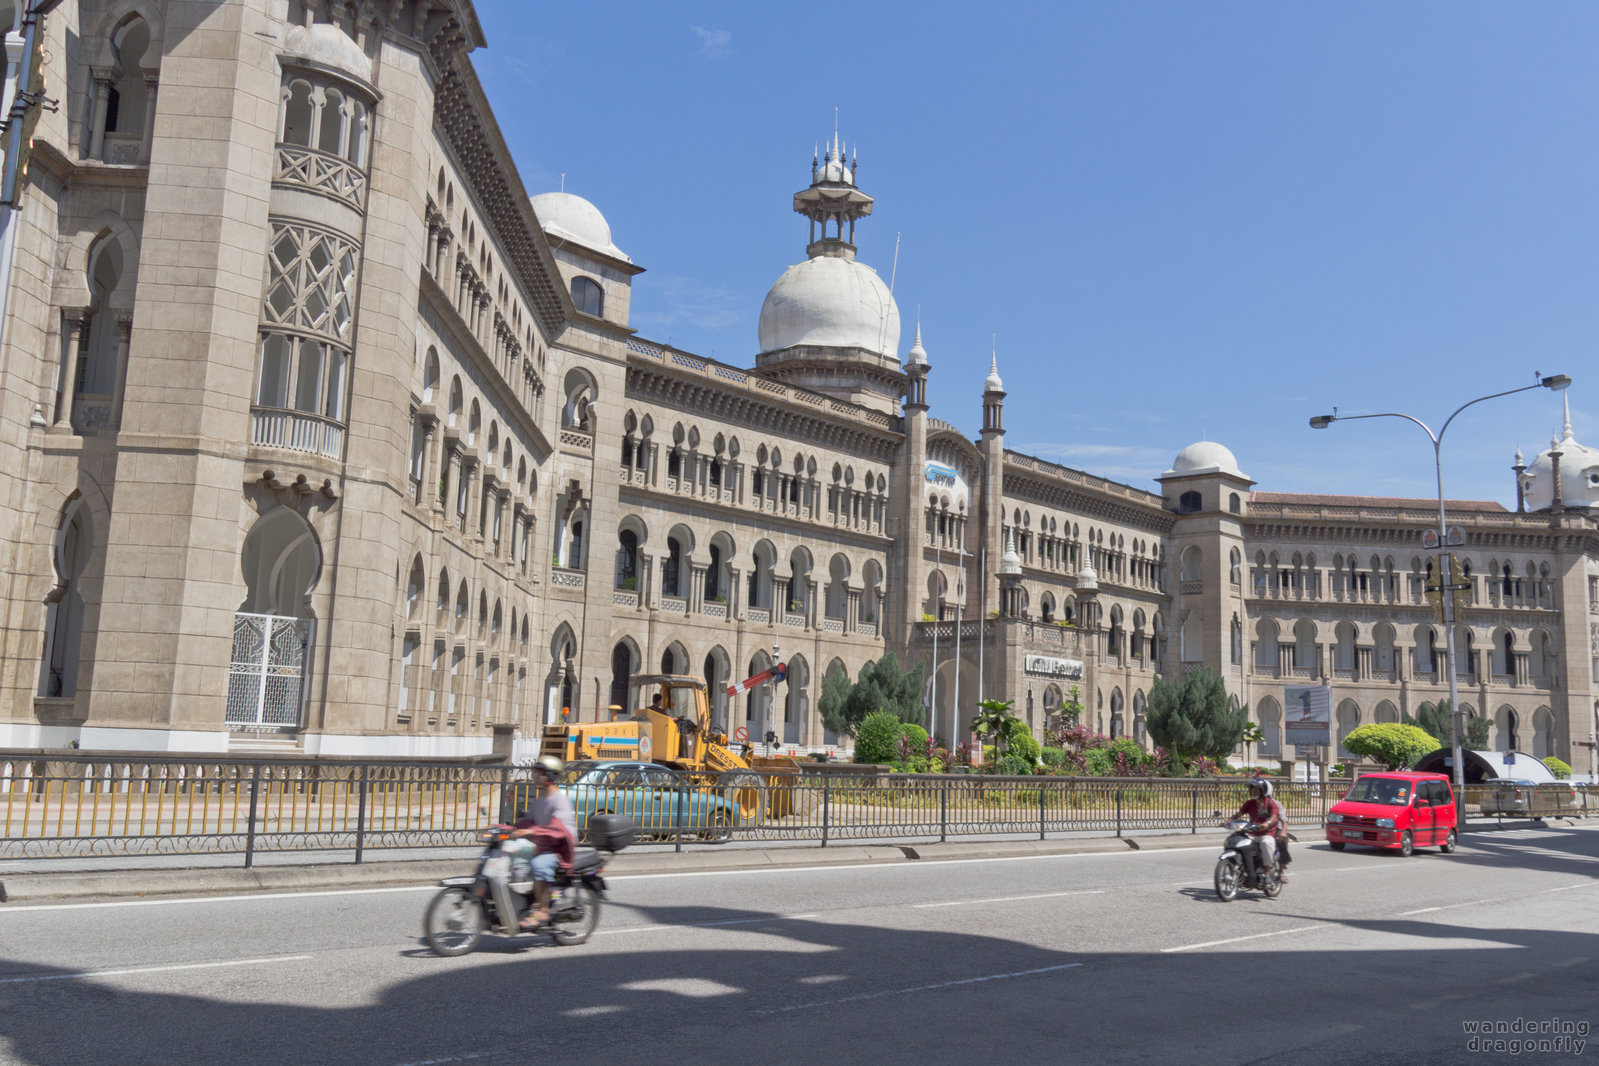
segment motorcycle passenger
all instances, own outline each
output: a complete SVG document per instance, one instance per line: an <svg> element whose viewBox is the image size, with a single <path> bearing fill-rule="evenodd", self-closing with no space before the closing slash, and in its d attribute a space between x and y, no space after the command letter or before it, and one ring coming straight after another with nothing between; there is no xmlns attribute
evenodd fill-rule
<svg viewBox="0 0 1599 1066"><path fill-rule="evenodd" d="M571 864L576 838L576 817L570 798L555 785L563 767L561 761L553 756L541 756L534 765L535 795L525 817L516 822L510 837L512 841L530 840L536 851L531 860L530 869L534 884L534 907L521 922L521 928L532 929L546 922L549 916L550 884L555 878L561 863Z"/></svg>
<svg viewBox="0 0 1599 1066"><path fill-rule="evenodd" d="M1261 867L1262 876L1268 874L1274 866L1277 847L1277 838L1286 832L1286 820L1282 807L1271 795L1271 783L1258 777L1249 783L1250 797L1236 814L1250 819L1251 824L1246 830L1256 840ZM1281 872L1281 879L1286 880L1287 875L1285 867Z"/></svg>

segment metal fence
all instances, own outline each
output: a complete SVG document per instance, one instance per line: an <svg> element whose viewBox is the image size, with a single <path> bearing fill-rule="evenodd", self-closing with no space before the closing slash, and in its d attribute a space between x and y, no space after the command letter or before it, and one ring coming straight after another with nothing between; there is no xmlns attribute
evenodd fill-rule
<svg viewBox="0 0 1599 1066"><path fill-rule="evenodd" d="M358 863L372 850L471 846L483 826L528 806L527 770L495 763L277 761L240 759L15 757L0 754L0 859L43 859L106 856L240 854L248 867L260 853L299 851L351 852ZM635 780L581 780L564 786L583 824L596 812L623 813L638 823L640 846L725 842L730 840L828 843L871 840L947 840L960 837L1147 830L1209 830L1248 798L1244 779L1008 777L872 773L734 773L715 780L694 780L659 767ZM1466 815L1508 818L1599 814L1599 789L1561 784L1529 790L1519 799L1503 786L1466 788ZM1349 782L1307 783L1276 782L1274 792L1294 828L1318 830Z"/></svg>

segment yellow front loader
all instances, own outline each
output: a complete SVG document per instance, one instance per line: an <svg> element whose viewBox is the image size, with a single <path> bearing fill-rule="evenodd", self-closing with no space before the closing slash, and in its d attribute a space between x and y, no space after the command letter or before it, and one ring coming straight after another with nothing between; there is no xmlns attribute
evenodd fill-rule
<svg viewBox="0 0 1599 1066"><path fill-rule="evenodd" d="M700 677L662 674L637 676L634 680L639 692L650 699L650 705L628 713L614 711L610 721L546 725L539 752L569 762L577 760L639 760L659 763L684 773L692 787L713 790L738 806L745 825L794 814L799 763L790 757L740 756L729 747L726 734L711 728L707 682ZM739 691L782 677L782 670L771 670L732 687Z"/></svg>

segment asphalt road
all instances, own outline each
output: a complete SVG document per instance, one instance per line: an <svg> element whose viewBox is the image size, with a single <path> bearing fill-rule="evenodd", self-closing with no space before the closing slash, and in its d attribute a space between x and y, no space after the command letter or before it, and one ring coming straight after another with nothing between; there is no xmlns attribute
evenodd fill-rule
<svg viewBox="0 0 1599 1066"><path fill-rule="evenodd" d="M428 888L0 908L0 1063L105 1063L509 1064L553 1057L583 1063L1251 1063L1435 1063L1599 1060L1599 976L1599 829L1553 828L1477 834L1456 854L1395 855L1297 846L1293 878L1280 900L1216 901L1209 880L1221 834L1188 850L617 877L597 936L581 948L489 938L474 956L434 958L417 937ZM1470 1023L1523 1029L1491 1035L1502 1051L1474 1051ZM1546 1051L1508 1042L1552 1040Z"/></svg>

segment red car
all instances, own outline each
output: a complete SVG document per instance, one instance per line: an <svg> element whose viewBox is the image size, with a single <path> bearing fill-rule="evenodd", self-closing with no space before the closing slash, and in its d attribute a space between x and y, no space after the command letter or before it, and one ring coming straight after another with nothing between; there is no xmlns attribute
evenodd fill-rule
<svg viewBox="0 0 1599 1066"><path fill-rule="evenodd" d="M1449 778L1443 774L1396 771L1366 774L1357 779L1347 793L1329 812L1326 827L1327 839L1332 850L1342 850L1348 844L1397 849L1401 855L1409 856L1415 847L1436 846L1444 853L1454 852L1457 842L1457 813Z"/></svg>

